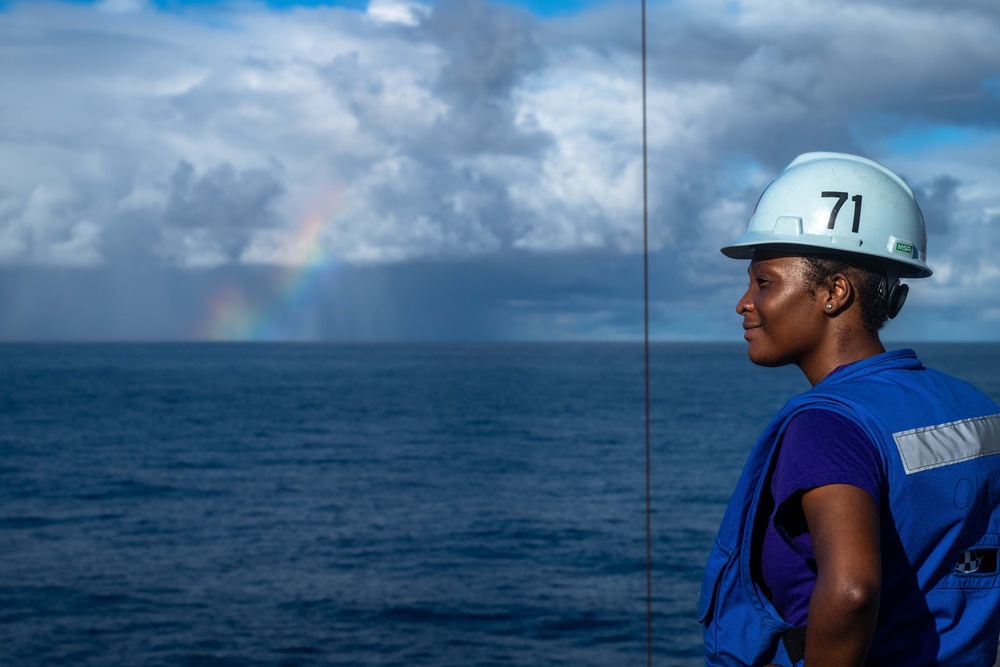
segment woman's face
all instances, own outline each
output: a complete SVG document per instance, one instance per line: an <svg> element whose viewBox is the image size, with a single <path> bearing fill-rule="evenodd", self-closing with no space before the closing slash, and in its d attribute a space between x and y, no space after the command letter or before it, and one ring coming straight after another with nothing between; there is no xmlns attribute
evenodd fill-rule
<svg viewBox="0 0 1000 667"><path fill-rule="evenodd" d="M737 312L743 316L744 336L748 343L748 356L754 364L771 367L794 363L802 366L819 348L823 333L824 314L822 305L811 290L806 277L806 264L802 257L757 251L749 267L749 288L737 304Z"/></svg>

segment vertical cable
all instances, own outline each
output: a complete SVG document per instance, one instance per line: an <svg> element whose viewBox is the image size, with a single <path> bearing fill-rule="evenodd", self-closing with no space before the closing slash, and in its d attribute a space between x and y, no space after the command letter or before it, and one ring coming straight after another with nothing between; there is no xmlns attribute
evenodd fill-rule
<svg viewBox="0 0 1000 667"><path fill-rule="evenodd" d="M643 294L644 316L644 361L645 383L645 497L646 551L646 624L647 646L647 667L651 667L653 650L652 635L652 533L651 525L650 418L649 299L648 258L648 202L647 151L646 33L646 1L642 0L642 41L641 49L642 71L642 131L643 165Z"/></svg>

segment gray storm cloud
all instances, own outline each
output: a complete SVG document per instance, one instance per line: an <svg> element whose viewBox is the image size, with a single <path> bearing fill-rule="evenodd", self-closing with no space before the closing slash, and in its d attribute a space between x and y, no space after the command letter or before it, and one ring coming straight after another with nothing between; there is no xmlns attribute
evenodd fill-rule
<svg viewBox="0 0 1000 667"><path fill-rule="evenodd" d="M440 291L439 275L424 267L437 263L482 288L484 311L467 335L495 333L500 310L523 323L516 336L545 335L547 311L567 326L630 334L619 322L636 276L620 267L641 249L641 116L638 5L618 2L550 20L485 0L442 0L433 4L380 0L363 12L333 7L270 11L263 5L233 3L167 13L140 2L91 5L15 2L0 12L4 64L0 75L0 294L20 293L16 327L8 314L0 335L31 336L31 303L23 292L56 289L57 277L38 278L45 269L96 272L90 281L129 279L131 267L155 267L158 294L172 274L193 295L219 271L269 271L307 262L302 230L323 256L350 272L386 267L385 281L427 279L426 304ZM662 312L721 312L740 277L716 249L740 230L760 190L796 154L813 149L860 152L895 167L915 186L927 213L936 283L912 298L928 307L974 301L970 286L1000 288L990 249L999 242L1000 177L1000 25L993 2L801 2L766 0L740 3L694 1L652 4L648 24L651 241L661 279L680 289L660 297ZM597 291L587 272L623 280ZM484 286L501 275L513 286L508 294ZM534 274L534 296L513 275ZM330 287L326 304L343 302L344 291ZM567 289L565 276L575 276L579 290ZM490 271L469 268L476 262L489 261ZM602 316L581 316L581 303Z"/></svg>
<svg viewBox="0 0 1000 667"><path fill-rule="evenodd" d="M270 172L262 169L248 169L240 173L228 164L221 165L197 176L192 165L182 160L169 179L169 196L163 211L161 226L164 242L169 243L163 252L167 257L174 256L191 266L223 264L238 259L247 246L252 235L256 230L273 228L279 223L272 204L283 191L282 183ZM203 249L207 254L199 258L190 257L186 247L193 240L192 244Z"/></svg>

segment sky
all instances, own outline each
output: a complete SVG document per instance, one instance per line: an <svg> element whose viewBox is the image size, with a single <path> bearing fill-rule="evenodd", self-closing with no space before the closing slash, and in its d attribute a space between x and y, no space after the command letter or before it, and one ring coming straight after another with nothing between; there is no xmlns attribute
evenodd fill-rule
<svg viewBox="0 0 1000 667"><path fill-rule="evenodd" d="M50 2L6 0L0 11L0 341L285 340L289 341L642 340L642 182L641 5L636 1L346 0L342 2L129 0ZM912 185L927 219L932 279L913 281L906 308L883 332L888 341L1000 341L1000 4L995 0L650 0L647 4L650 278L652 340L742 340L741 319L733 308L746 286L746 263L723 258L718 248L744 231L759 193L797 154L817 150L859 153L893 168Z"/></svg>

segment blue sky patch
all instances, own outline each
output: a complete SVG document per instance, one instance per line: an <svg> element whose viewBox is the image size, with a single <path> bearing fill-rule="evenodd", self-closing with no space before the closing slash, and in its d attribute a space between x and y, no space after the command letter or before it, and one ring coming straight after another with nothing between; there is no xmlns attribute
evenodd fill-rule
<svg viewBox="0 0 1000 667"><path fill-rule="evenodd" d="M912 153L947 146L965 145L974 144L993 134L988 128L975 125L937 124L884 116L854 124L851 128L851 133L861 145L891 152Z"/></svg>
<svg viewBox="0 0 1000 667"><path fill-rule="evenodd" d="M906 152L919 151L950 145L969 144L980 141L986 133L980 128L968 126L944 125L919 125L906 127L894 135L886 136L886 143L894 151Z"/></svg>

